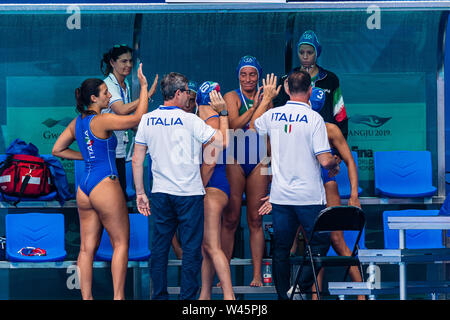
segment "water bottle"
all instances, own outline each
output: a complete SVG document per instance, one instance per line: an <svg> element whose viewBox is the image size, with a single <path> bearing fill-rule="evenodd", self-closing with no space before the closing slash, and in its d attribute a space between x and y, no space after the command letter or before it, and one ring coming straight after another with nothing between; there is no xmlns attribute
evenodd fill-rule
<svg viewBox="0 0 450 320"><path fill-rule="evenodd" d="M263 275L263 280L264 286L271 286L272 284L272 271L271 266L269 262L265 262L265 265Z"/></svg>

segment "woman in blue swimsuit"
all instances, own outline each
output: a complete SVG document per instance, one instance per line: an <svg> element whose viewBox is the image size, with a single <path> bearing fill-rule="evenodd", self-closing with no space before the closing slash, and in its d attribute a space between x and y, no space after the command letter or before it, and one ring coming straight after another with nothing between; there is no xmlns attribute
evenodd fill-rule
<svg viewBox="0 0 450 320"><path fill-rule="evenodd" d="M257 107L270 108L272 98L260 101L262 87L257 87L262 75L262 68L254 56L245 56L240 59L237 69L237 75L239 82L239 89L231 91L224 95L224 99L227 105L229 114L229 128L234 130L234 150L230 147L227 152L234 151L234 160L229 156L227 163L227 177L231 187L231 192L228 205L224 212L221 237L223 249L229 260L231 260L234 245L235 233L240 221L242 199L245 191L247 210L247 219L250 235L250 244L253 267L253 278L249 286L262 286L261 272L262 260L265 246L264 233L262 226L262 217L258 214L258 210L262 203L260 199L268 193L269 176L264 172L267 166L259 155L266 154L259 148L266 148L265 144L260 142L258 135L255 130L249 130L249 124Z"/></svg>
<svg viewBox="0 0 450 320"><path fill-rule="evenodd" d="M224 300L235 300L232 286L230 266L227 258L222 249L220 236L221 230L221 221L222 213L227 204L230 193L230 187L226 175L226 165L224 162L224 153L217 149L212 152L220 152L217 161L208 161L207 149L205 149L201 172L206 194L204 200L204 234L202 246L203 259L202 268L202 286L199 300L210 300L212 283L216 272L221 283L224 296ZM198 106L198 116L215 129L219 129L219 114L210 106L211 100L209 96L212 91L221 92L218 83L207 81L200 86L197 92L196 103ZM212 160L215 155L211 154Z"/></svg>
<svg viewBox="0 0 450 320"><path fill-rule="evenodd" d="M117 177L117 169L115 163L115 149L118 141L112 131L132 128L138 124L143 114L147 112L148 104L147 80L143 74L141 65L138 71L138 77L141 87L139 103L135 113L131 115L121 116L109 113L101 114L102 109L107 108L111 96L105 83L99 79L87 79L75 91L77 103L77 109L81 114L71 122L58 138L53 148L52 154L65 159L78 160L85 160L85 171L80 181L76 196L80 222L80 231L81 243L77 264L79 271L82 299L92 299L92 285L93 259L100 243L103 227L106 228L112 242L113 252L111 265L114 293L114 299L125 299L124 290L128 259L129 239L129 227L128 212L124 195ZM80 152L68 148L76 139ZM150 91L150 96L155 93L157 81L157 76Z"/></svg>

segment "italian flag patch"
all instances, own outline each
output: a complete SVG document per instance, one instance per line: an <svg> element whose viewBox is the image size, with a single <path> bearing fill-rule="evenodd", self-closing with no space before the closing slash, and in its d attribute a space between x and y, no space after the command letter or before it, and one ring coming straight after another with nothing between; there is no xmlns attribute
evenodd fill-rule
<svg viewBox="0 0 450 320"><path fill-rule="evenodd" d="M286 124L284 128L284 131L287 133L291 133L291 129L292 125L290 124Z"/></svg>

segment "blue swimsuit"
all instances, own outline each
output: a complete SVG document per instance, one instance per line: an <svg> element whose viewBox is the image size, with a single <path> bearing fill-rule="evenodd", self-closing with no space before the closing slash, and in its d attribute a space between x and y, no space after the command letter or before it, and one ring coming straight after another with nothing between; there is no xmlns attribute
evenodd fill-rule
<svg viewBox="0 0 450 320"><path fill-rule="evenodd" d="M335 177L331 177L331 179L328 175L328 170L322 167L321 168L321 172L323 183L324 185L329 182L332 181L336 181L336 179ZM337 150L334 148L332 148L331 154L334 155L338 154Z"/></svg>
<svg viewBox="0 0 450 320"><path fill-rule="evenodd" d="M216 164L212 175L206 187L206 188L211 187L221 190L227 194L228 198L230 197L230 186L226 176L226 165L223 161L223 164ZM225 149L223 152L223 156L222 160L226 158L225 153ZM214 117L218 117L218 115L215 115L210 117L210 118ZM206 122L209 118L204 121Z"/></svg>
<svg viewBox="0 0 450 320"><path fill-rule="evenodd" d="M76 121L75 133L77 142L85 164L85 169L80 180L79 186L84 193L89 196L92 190L103 180L107 177L114 179L118 176L115 160L115 151L117 144L117 137L113 134L107 139L101 139L94 136L90 128L90 124L92 120L96 115L88 115L83 118L80 114Z"/></svg>
<svg viewBox="0 0 450 320"><path fill-rule="evenodd" d="M324 185L329 182L332 181L336 181L336 178L335 177L331 177L331 179L328 175L328 170L322 167L321 168L321 172L323 183Z"/></svg>
<svg viewBox="0 0 450 320"><path fill-rule="evenodd" d="M249 136L246 136L244 141L245 147L245 159L237 159L239 154L241 154L242 150L238 154L238 140L236 136L234 138L234 156L238 161L242 168L246 177L248 177L256 166L258 165L261 160L259 153L260 149L260 143L258 134L253 130ZM241 110L246 111L242 107L247 103L242 99L245 99L242 94L240 88L235 90L239 97L241 101L241 107L239 111L239 115L242 115L243 112ZM256 137L256 144L250 143L250 135L253 135ZM249 129L248 123L242 130L245 132Z"/></svg>

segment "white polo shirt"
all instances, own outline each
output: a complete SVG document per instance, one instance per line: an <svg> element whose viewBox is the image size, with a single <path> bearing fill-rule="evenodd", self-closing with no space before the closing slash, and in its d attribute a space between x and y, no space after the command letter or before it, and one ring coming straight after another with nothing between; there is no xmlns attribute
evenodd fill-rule
<svg viewBox="0 0 450 320"><path fill-rule="evenodd" d="M159 108L144 115L140 121L134 143L147 146L152 160L152 168L153 182L152 193L159 192L180 196L199 195L205 194L200 172L202 145L210 140L214 135L216 130L209 126L204 121L194 114L188 113L177 107L161 106Z"/></svg>
<svg viewBox="0 0 450 320"><path fill-rule="evenodd" d="M111 73L103 80L108 88L108 90L111 94L110 102L109 103L108 108L103 110L102 113L115 113L111 108L112 104L118 101L122 101L125 105L126 104L131 102L131 94L129 85L127 79L125 79L126 91L121 87L113 73ZM126 148L128 141L128 136L126 135L126 131L121 130L119 131L114 131L118 141L116 149L116 158L126 158Z"/></svg>
<svg viewBox="0 0 450 320"><path fill-rule="evenodd" d="M282 205L313 205L326 204L325 192L321 175L321 167L316 157L320 153L331 152L324 119L307 104L293 101L288 101L286 105L281 107L270 109L255 121L255 127L260 135L268 134L270 138L271 148L272 181L269 202Z"/></svg>

